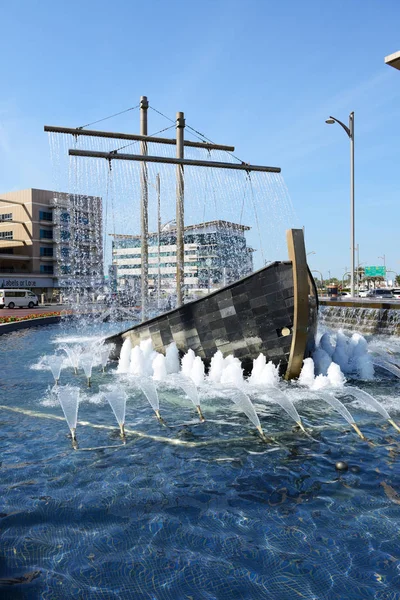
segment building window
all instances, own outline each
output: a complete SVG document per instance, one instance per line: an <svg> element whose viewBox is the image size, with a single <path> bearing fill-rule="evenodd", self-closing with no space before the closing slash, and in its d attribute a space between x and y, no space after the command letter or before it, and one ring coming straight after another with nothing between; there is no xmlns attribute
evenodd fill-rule
<svg viewBox="0 0 400 600"><path fill-rule="evenodd" d="M71 236L70 232L67 230L62 229L60 235L62 240L69 240Z"/></svg>
<svg viewBox="0 0 400 600"><path fill-rule="evenodd" d="M70 214L67 212L62 212L60 215L60 221L63 222L69 222L70 220Z"/></svg>
<svg viewBox="0 0 400 600"><path fill-rule="evenodd" d="M40 238L43 239L53 239L53 232L52 230L48 230L40 229Z"/></svg>
<svg viewBox="0 0 400 600"><path fill-rule="evenodd" d="M0 234L0 239L14 240L13 239L13 231L1 231Z"/></svg>
<svg viewBox="0 0 400 600"><path fill-rule="evenodd" d="M61 256L64 258L69 258L69 248L67 247L61 247Z"/></svg>
<svg viewBox="0 0 400 600"><path fill-rule="evenodd" d="M8 221L12 221L12 213L3 213L5 214L0 214L0 222Z"/></svg>
<svg viewBox="0 0 400 600"><path fill-rule="evenodd" d="M61 268L61 273L64 274L69 274L73 271L72 270L70 266L66 266L62 265Z"/></svg>
<svg viewBox="0 0 400 600"><path fill-rule="evenodd" d="M52 257L53 255L53 248L51 247L40 247L40 256L47 256Z"/></svg>
<svg viewBox="0 0 400 600"><path fill-rule="evenodd" d="M6 248L0 248L0 254L14 254L14 248L10 248L4 247Z"/></svg>
<svg viewBox="0 0 400 600"><path fill-rule="evenodd" d="M40 273L53 274L53 266L51 265L40 265Z"/></svg>
<svg viewBox="0 0 400 600"><path fill-rule="evenodd" d="M39 219L42 220L47 221L51 221L53 220L51 212L41 211L39 211Z"/></svg>

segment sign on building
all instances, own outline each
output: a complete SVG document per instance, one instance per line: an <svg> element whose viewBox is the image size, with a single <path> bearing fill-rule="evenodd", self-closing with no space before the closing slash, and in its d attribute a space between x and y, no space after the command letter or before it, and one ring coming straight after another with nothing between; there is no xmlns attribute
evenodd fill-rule
<svg viewBox="0 0 400 600"><path fill-rule="evenodd" d="M365 277L386 277L386 267L384 266L366 266L364 269L364 273Z"/></svg>

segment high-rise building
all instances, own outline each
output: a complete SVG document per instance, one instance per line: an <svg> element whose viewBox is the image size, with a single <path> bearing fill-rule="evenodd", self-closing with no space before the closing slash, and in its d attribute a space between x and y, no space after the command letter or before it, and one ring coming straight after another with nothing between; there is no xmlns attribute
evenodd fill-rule
<svg viewBox="0 0 400 600"><path fill-rule="evenodd" d="M0 194L0 287L18 287L29 288L38 293L44 293L50 297L54 289L72 287L88 289L103 284L102 213L102 201L100 197L79 195L34 189L24 190Z"/></svg>
<svg viewBox="0 0 400 600"><path fill-rule="evenodd" d="M186 226L184 232L184 252L185 256L184 273L184 284L187 290L198 291L206 291L218 288L251 273L253 269L252 256L252 249L247 246L245 234L249 227L226 221L217 220L201 224ZM150 232L148 240L149 266L149 289L156 289L160 280L160 288L171 293L176 287L176 224L172 223L163 227L160 234ZM112 256L117 281L118 289L129 287L139 290L141 271L141 237L137 235L113 235Z"/></svg>

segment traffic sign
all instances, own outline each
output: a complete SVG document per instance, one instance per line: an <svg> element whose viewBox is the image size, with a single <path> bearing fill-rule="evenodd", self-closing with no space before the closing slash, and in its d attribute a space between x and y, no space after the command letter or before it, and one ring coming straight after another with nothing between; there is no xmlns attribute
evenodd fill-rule
<svg viewBox="0 0 400 600"><path fill-rule="evenodd" d="M386 267L384 266L366 266L364 269L364 273L365 277L386 277Z"/></svg>

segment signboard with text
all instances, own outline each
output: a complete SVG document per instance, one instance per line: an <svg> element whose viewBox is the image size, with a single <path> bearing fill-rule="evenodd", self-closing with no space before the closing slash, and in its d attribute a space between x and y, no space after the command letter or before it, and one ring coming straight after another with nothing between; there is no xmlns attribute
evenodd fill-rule
<svg viewBox="0 0 400 600"><path fill-rule="evenodd" d="M365 277L386 277L386 267L384 266L366 266L364 269L364 273Z"/></svg>
<svg viewBox="0 0 400 600"><path fill-rule="evenodd" d="M23 288L21 289L30 288L49 287L53 287L53 278L28 277L4 277L0 276L0 288Z"/></svg>

